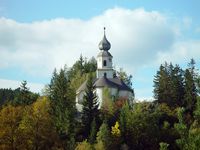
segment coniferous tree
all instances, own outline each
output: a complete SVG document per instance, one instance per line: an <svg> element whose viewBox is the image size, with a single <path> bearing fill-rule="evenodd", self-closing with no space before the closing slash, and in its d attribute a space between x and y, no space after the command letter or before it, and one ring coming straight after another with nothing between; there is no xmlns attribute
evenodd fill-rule
<svg viewBox="0 0 200 150"><path fill-rule="evenodd" d="M29 89L27 86L27 82L26 81L22 81L21 85L20 86L20 91L19 95L15 98L14 103L16 105L26 105L30 103L29 100L30 102Z"/></svg>
<svg viewBox="0 0 200 150"><path fill-rule="evenodd" d="M12 102L10 102L14 105L29 105L36 101L39 95L34 93L30 92L29 88L27 86L27 81L22 81L21 85L20 86L19 91Z"/></svg>
<svg viewBox="0 0 200 150"><path fill-rule="evenodd" d="M98 110L98 106L99 106L93 83L93 79L92 74L89 74L89 78L88 76L86 91L84 97L83 103L82 120L83 125L85 129L85 137L88 137L90 130L91 125L94 118L97 120L98 115L99 111Z"/></svg>
<svg viewBox="0 0 200 150"><path fill-rule="evenodd" d="M197 87L197 91L199 95L200 93L200 76L198 74L196 81Z"/></svg>
<svg viewBox="0 0 200 150"><path fill-rule="evenodd" d="M67 145L63 146L69 148L67 149L72 149L68 146L72 146L73 145L74 135L74 129L75 109L75 99L73 91L69 88L69 83L68 76L66 68L63 69L62 68L58 74L56 70L55 70L52 77L51 82L49 86L49 93L51 109L50 111L54 121L54 125L61 139L66 140L66 138L68 142L73 142Z"/></svg>
<svg viewBox="0 0 200 150"><path fill-rule="evenodd" d="M176 107L184 105L183 104L184 87L183 82L183 71L177 64L175 67L171 64L168 65L166 62L165 64L160 66L160 69L154 79L154 96L158 103L165 103L172 107Z"/></svg>
<svg viewBox="0 0 200 150"><path fill-rule="evenodd" d="M89 140L90 144L94 144L94 143L96 139L97 130L96 119L94 118L91 124L90 131Z"/></svg>
<svg viewBox="0 0 200 150"><path fill-rule="evenodd" d="M171 73L171 80L170 78L171 84L171 102L172 100L171 106L179 107L177 106L183 106L184 89L183 80L184 80L183 75L183 71L177 64L176 66L172 68Z"/></svg>
<svg viewBox="0 0 200 150"><path fill-rule="evenodd" d="M154 78L154 95L155 99L159 102L157 103L166 103L170 100L169 97L168 91L169 87L169 78L167 70L167 65L165 62L165 66L161 65L159 71L158 71L156 76Z"/></svg>
<svg viewBox="0 0 200 150"><path fill-rule="evenodd" d="M87 58L83 58L83 56L81 55L78 61L77 60L73 66L72 66L70 70L68 70L68 74L69 80L72 80L77 73L80 73L82 75L93 72L95 72L97 67L97 63L94 57L93 57L88 61L87 62Z"/></svg>
<svg viewBox="0 0 200 150"><path fill-rule="evenodd" d="M186 109L186 110L190 111L194 110L196 102L197 94L197 92L193 76L192 77L192 72L189 71L189 69L186 69L185 74L185 89L184 102L184 106Z"/></svg>
<svg viewBox="0 0 200 150"><path fill-rule="evenodd" d="M197 89L195 81L197 77L196 69L195 67L195 63L194 59L191 59L190 63L188 65L188 69L185 70L184 79L185 92L184 99L184 106L186 109L186 111L189 111L192 116L192 114L193 110L194 111L197 99Z"/></svg>

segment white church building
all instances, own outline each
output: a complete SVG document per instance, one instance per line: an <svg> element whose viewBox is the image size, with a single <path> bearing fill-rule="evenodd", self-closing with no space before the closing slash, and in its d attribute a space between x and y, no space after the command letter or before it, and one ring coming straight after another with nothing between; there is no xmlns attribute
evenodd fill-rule
<svg viewBox="0 0 200 150"><path fill-rule="evenodd" d="M115 75L114 76L113 63L112 61L113 57L109 51L111 47L111 45L109 41L107 39L105 33L105 27L104 29L104 35L102 40L100 41L99 46L100 51L98 55L97 56L97 63L96 78L94 81L94 85L98 99L99 103L99 107L101 107L103 100L103 94L104 88L108 88L108 89L110 93L111 97L120 97L125 99L130 100L133 98L133 90L122 81L124 80L122 80ZM76 106L78 111L82 111L82 104L86 88L87 81L85 81L78 89L76 92Z"/></svg>

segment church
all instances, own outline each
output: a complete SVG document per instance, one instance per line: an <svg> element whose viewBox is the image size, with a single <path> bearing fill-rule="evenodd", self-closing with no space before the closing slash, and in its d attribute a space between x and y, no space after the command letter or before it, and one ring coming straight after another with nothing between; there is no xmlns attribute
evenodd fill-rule
<svg viewBox="0 0 200 150"><path fill-rule="evenodd" d="M129 100L131 100L133 97L133 90L127 85L121 79L115 75L115 72L113 68L113 64L112 61L113 57L109 51L111 47L111 45L109 41L107 40L105 32L105 27L104 29L104 33L103 38L100 42L98 46L100 51L97 56L97 63L96 78L93 83L95 88L97 97L99 102L99 107L101 107L103 100L103 96L104 88L106 88L108 89L111 96L111 97L118 98L116 97L123 98ZM77 89L76 94L76 106L78 111L81 112L82 110L82 106L83 98L85 93L87 81L86 81Z"/></svg>

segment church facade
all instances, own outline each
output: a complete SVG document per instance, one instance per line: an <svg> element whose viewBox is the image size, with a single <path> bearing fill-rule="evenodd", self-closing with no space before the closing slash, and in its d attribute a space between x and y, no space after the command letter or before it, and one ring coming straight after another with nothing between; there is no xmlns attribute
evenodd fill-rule
<svg viewBox="0 0 200 150"><path fill-rule="evenodd" d="M99 107L101 107L103 100L103 96L104 88L106 88L108 89L111 96L112 97L117 98L115 97L120 97L124 99L131 100L133 97L133 90L128 86L119 78L114 74L113 65L112 61L113 57L109 51L111 47L111 45L109 41L107 40L105 32L105 27L104 29L104 34L103 38L100 42L98 46L100 51L97 56L97 63L96 78L93 83L96 91L95 90L99 103ZM81 112L82 110L82 104L86 88L87 81L86 81L77 89L76 94L76 104L77 110Z"/></svg>

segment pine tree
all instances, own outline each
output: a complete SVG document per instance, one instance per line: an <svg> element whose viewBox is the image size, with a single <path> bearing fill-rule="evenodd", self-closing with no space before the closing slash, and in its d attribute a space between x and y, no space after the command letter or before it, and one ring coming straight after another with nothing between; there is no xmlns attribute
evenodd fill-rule
<svg viewBox="0 0 200 150"><path fill-rule="evenodd" d="M97 98L95 91L95 89L93 85L93 79L92 74L90 74L87 81L87 87L84 97L83 103L82 120L83 125L85 129L85 136L88 137L91 125L94 118L97 120L96 118L98 117L98 106L99 106Z"/></svg>
<svg viewBox="0 0 200 150"><path fill-rule="evenodd" d="M160 66L160 69L154 79L154 96L158 103L165 103L172 107L176 107L184 105L183 104L184 87L183 82L183 70L177 65L174 67L170 62L169 66L166 62L165 64Z"/></svg>
<svg viewBox="0 0 200 150"><path fill-rule="evenodd" d="M36 101L39 95L34 93L30 92L29 88L27 86L27 81L22 81L22 82L20 86L19 91L15 97L12 103L14 105L29 105Z"/></svg>
<svg viewBox="0 0 200 150"><path fill-rule="evenodd" d="M200 95L200 76L199 74L196 80L197 88L198 95L199 93Z"/></svg>
<svg viewBox="0 0 200 150"><path fill-rule="evenodd" d="M196 101L197 96L197 92L194 80L194 78L191 71L188 69L186 69L185 74L185 89L184 102L184 106L186 109L187 110L192 113L193 109L194 111L195 106L197 99Z"/></svg>
<svg viewBox="0 0 200 150"><path fill-rule="evenodd" d="M49 86L49 93L51 109L51 114L53 118L54 122L54 125L61 139L69 141L75 141L73 140L74 136L74 129L75 109L75 99L73 91L69 88L69 82L68 77L67 70L65 67L63 70L62 68L58 74L56 70L55 70L52 77L51 82ZM71 143L66 146L70 149L68 146L74 145Z"/></svg>
<svg viewBox="0 0 200 150"><path fill-rule="evenodd" d="M90 144L94 144L94 143L96 139L97 130L96 119L94 118L91 124L90 131L89 140Z"/></svg>
<svg viewBox="0 0 200 150"><path fill-rule="evenodd" d="M171 84L170 83L171 95L171 106L179 107L183 105L184 90L183 79L184 81L183 74L183 70L177 65L170 70L171 74L170 80Z"/></svg>
<svg viewBox="0 0 200 150"><path fill-rule="evenodd" d="M165 63L165 66L161 65L159 71L158 70L157 74L154 78L154 96L158 103L168 103L170 100L169 95L170 95L168 90L169 88L169 77L167 67L167 63Z"/></svg>

